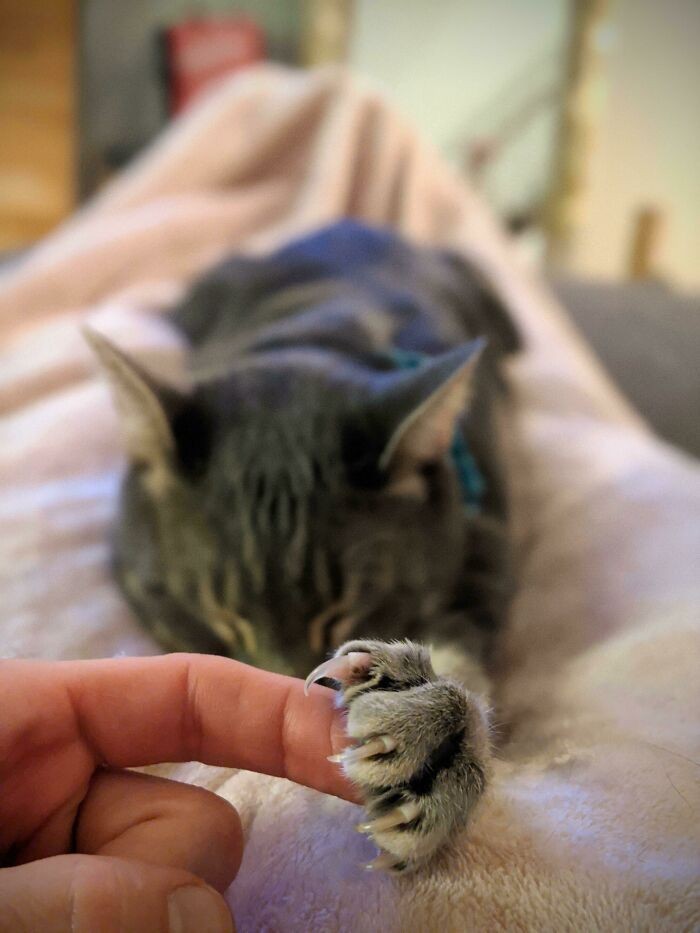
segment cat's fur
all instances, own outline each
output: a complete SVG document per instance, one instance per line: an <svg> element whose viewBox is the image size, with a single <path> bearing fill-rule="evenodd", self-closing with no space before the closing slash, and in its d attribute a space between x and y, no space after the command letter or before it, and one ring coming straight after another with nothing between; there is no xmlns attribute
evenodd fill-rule
<svg viewBox="0 0 700 933"><path fill-rule="evenodd" d="M510 591L505 500L492 411L501 385L498 368L501 355L517 347L516 333L503 309L464 261L446 253L416 249L391 234L344 221L262 259L233 258L207 273L171 315L188 340L194 389L185 395L158 384L136 364L97 335L91 340L105 365L121 414L131 463L124 485L115 543L115 568L125 594L142 620L168 648L226 653L254 664L300 674L336 648L342 657L351 649L337 646L351 636L354 654L373 657L370 667L340 685L351 710L351 733L363 742L381 732L381 709L399 703L388 716L403 746L375 756L372 782L350 774L365 786L371 813L382 815L410 799L408 824L388 832L374 828L393 864L410 864L434 850L482 791L488 756L484 707L464 689L438 680L417 646L366 641L408 638L448 646L456 669L468 656L470 671L499 622ZM449 455L455 430L462 431L485 482L483 500L477 514L465 509L457 471ZM407 370L396 363L396 353L420 354L420 365ZM419 762L431 780L411 784L407 771ZM404 670L408 656L424 671L416 683ZM360 700L367 708L352 733L353 712ZM416 817L414 788L421 784L422 816Z"/></svg>

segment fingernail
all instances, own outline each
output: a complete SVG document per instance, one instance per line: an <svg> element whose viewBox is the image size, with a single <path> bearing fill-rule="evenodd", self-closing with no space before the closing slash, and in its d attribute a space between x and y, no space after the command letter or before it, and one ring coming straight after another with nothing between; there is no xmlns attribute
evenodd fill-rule
<svg viewBox="0 0 700 933"><path fill-rule="evenodd" d="M221 896L208 887L192 885L177 888L168 896L169 933L233 933L234 929L232 918Z"/></svg>

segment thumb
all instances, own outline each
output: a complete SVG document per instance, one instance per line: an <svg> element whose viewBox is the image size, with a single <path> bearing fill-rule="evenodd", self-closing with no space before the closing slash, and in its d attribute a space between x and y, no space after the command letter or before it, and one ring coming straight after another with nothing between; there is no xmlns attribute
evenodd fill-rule
<svg viewBox="0 0 700 933"><path fill-rule="evenodd" d="M233 933L234 925L224 899L200 879L187 872L126 859L100 856L62 855L0 870L0 930L10 933L30 933L39 929L44 933L93 933L98 930L108 933Z"/></svg>

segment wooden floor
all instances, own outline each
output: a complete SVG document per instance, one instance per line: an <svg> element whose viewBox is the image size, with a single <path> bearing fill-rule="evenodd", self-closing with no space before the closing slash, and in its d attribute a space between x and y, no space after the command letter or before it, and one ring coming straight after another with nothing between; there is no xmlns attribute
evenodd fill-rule
<svg viewBox="0 0 700 933"><path fill-rule="evenodd" d="M70 212L75 202L76 108L75 78L76 56L76 0L0 0L0 250L14 249L29 244L48 231Z"/></svg>

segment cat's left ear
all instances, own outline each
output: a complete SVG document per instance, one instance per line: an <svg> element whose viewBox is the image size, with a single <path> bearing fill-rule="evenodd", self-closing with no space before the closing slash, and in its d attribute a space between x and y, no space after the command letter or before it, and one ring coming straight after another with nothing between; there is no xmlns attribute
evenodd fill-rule
<svg viewBox="0 0 700 933"><path fill-rule="evenodd" d="M160 473L171 468L175 450L175 441L165 406L165 400L168 390L157 384L156 380L134 361L102 335L90 328L84 326L83 331L85 338L95 353L107 377L119 417L127 454L130 460Z"/></svg>
<svg viewBox="0 0 700 933"><path fill-rule="evenodd" d="M390 393L387 409L398 414L398 421L382 454L379 465L382 470L396 477L401 477L414 473L427 464L442 459L451 449L458 420L467 409L472 393L475 370L480 356L486 344L485 339L478 339L432 359L410 374L406 374Z"/></svg>

